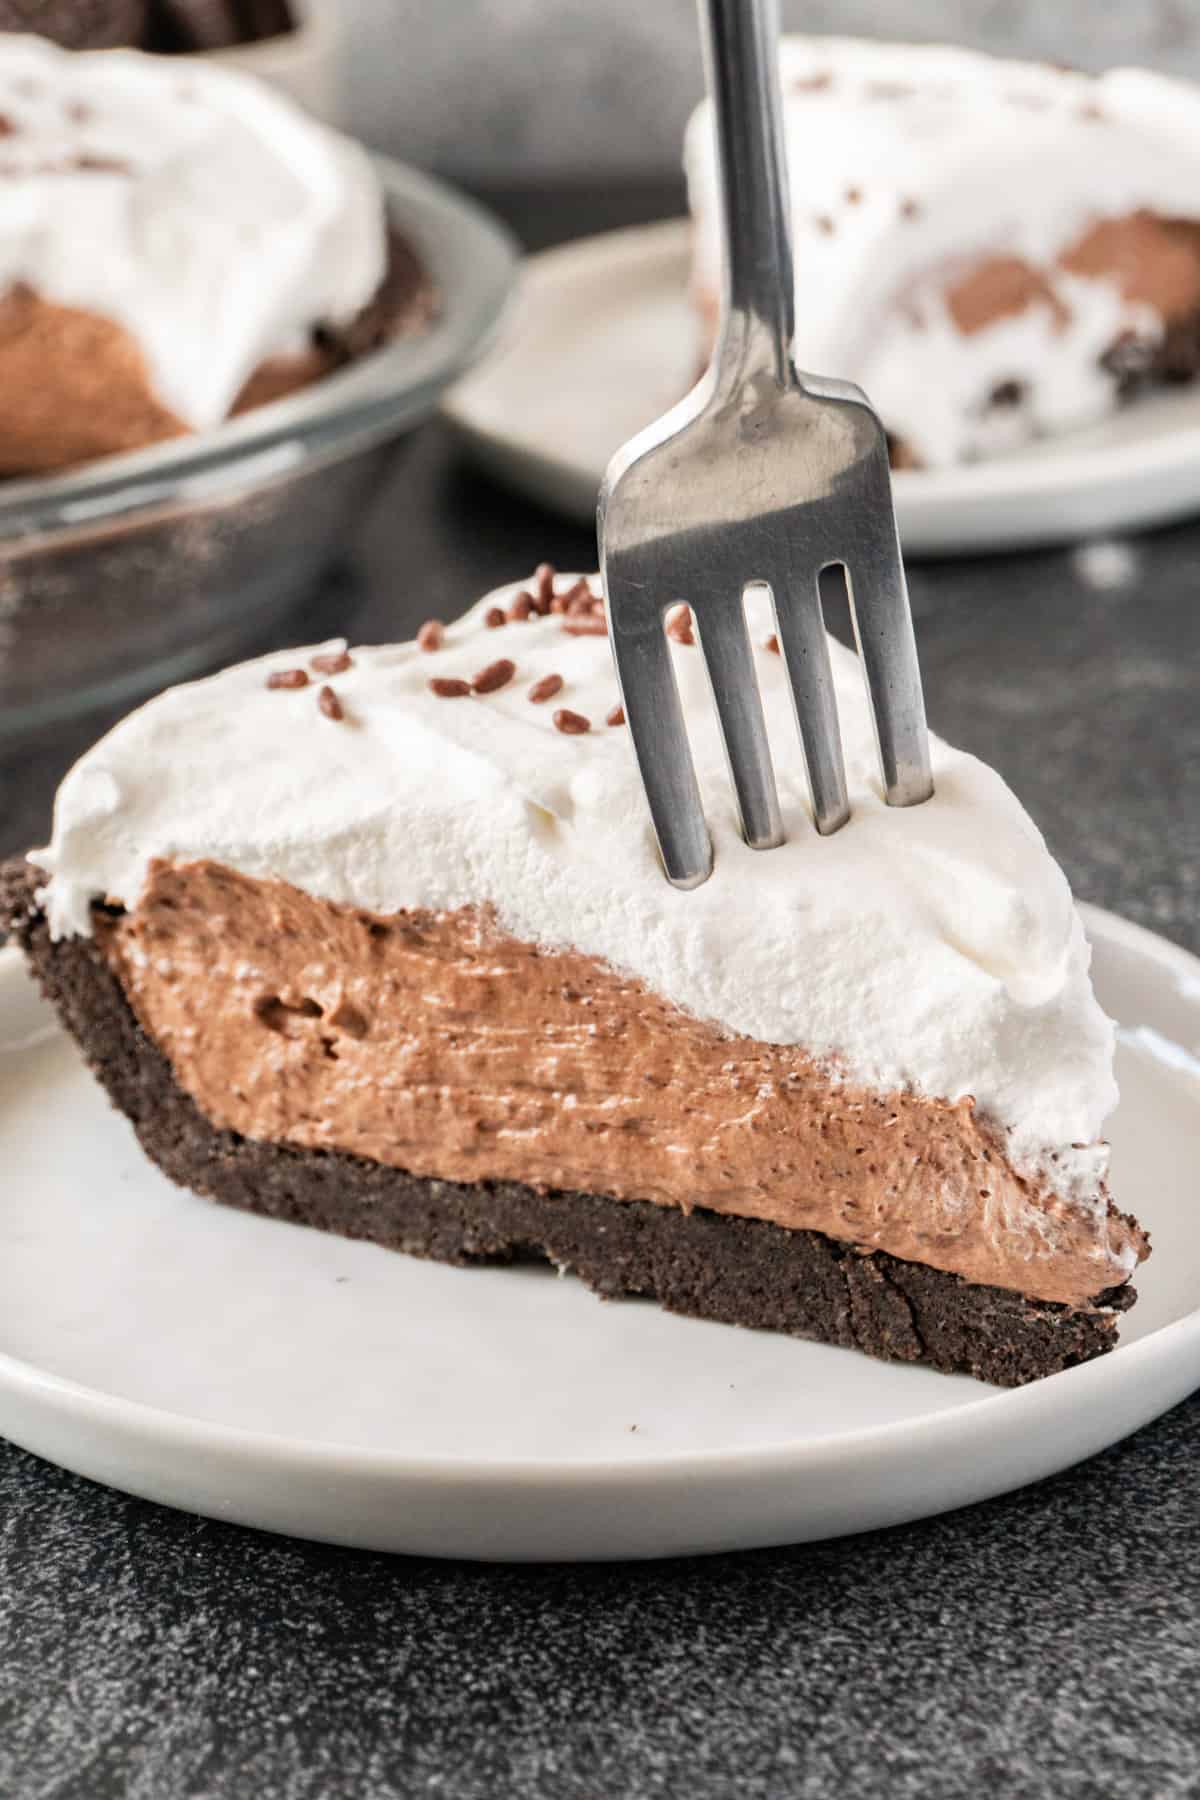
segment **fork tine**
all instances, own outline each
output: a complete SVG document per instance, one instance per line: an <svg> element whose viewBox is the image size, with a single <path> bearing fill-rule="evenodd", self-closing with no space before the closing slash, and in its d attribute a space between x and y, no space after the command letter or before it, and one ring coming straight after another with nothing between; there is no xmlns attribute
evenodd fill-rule
<svg viewBox="0 0 1200 1800"><path fill-rule="evenodd" d="M807 593L794 591L795 582L779 579L770 584L779 641L787 672L806 767L816 830L826 836L843 826L850 816L844 763L828 645L820 608L816 574L806 580Z"/></svg>
<svg viewBox="0 0 1200 1800"><path fill-rule="evenodd" d="M704 656L738 806L743 837L753 849L771 849L783 843L784 837L770 750L741 594L731 605L725 597L693 609L701 650Z"/></svg>
<svg viewBox="0 0 1200 1800"><path fill-rule="evenodd" d="M880 524L864 543L861 537L854 563L846 565L846 579L855 636L871 705L887 804L904 807L928 800L933 790L926 717L908 591L890 504L866 516Z"/></svg>
<svg viewBox="0 0 1200 1800"><path fill-rule="evenodd" d="M631 592L622 606L621 583L610 568L605 573L610 634L624 709L667 878L678 888L694 888L711 875L713 856L663 624L663 609L641 610L641 592Z"/></svg>

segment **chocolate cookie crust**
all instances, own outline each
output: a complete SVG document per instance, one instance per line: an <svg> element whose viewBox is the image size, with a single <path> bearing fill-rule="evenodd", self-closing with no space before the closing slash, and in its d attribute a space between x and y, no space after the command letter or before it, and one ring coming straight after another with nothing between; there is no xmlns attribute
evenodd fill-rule
<svg viewBox="0 0 1200 1800"><path fill-rule="evenodd" d="M245 1138L213 1127L177 1083L169 1063L137 1023L105 958L90 938L53 942L35 899L38 878L23 862L0 865L0 924L24 947L38 980L116 1107L128 1116L146 1153L176 1182L227 1204L460 1266L536 1257L576 1273L600 1296L644 1295L681 1314L797 1335L1012 1387L1084 1361L1114 1347L1119 1316L1137 1297L1129 1285L1102 1293L1087 1311L1030 1299L876 1252L863 1252L825 1236L698 1210L688 1214L644 1202L501 1183L462 1184L415 1176L337 1152L304 1150Z"/></svg>

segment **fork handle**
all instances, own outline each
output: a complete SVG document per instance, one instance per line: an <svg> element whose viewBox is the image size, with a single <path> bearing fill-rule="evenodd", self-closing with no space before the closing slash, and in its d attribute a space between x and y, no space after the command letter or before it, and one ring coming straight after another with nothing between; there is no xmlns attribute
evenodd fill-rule
<svg viewBox="0 0 1200 1800"><path fill-rule="evenodd" d="M719 378L743 380L751 373L771 373L782 387L791 382L791 351L794 328L794 272L780 92L778 11L776 0L698 0L707 76L715 116L718 174L725 246L724 309L717 359Z"/></svg>

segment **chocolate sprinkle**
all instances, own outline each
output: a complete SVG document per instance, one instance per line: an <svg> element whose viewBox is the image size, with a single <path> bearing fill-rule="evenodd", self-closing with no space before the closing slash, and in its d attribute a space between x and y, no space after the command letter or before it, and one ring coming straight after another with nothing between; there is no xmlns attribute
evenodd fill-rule
<svg viewBox="0 0 1200 1800"><path fill-rule="evenodd" d="M537 610L543 614L549 611L554 595L555 567L547 562L543 562L536 568L534 578Z"/></svg>
<svg viewBox="0 0 1200 1800"><path fill-rule="evenodd" d="M468 682L459 678L435 677L430 680L429 685L430 690L437 696L446 698L463 697L470 695L471 688Z"/></svg>
<svg viewBox="0 0 1200 1800"><path fill-rule="evenodd" d="M110 174L128 174L133 167L127 159L89 154L81 154L71 159L62 165L64 172L74 171L87 173Z"/></svg>
<svg viewBox="0 0 1200 1800"><path fill-rule="evenodd" d="M591 611L596 598L592 593L587 578L580 578L562 597L564 611L573 615Z"/></svg>
<svg viewBox="0 0 1200 1800"><path fill-rule="evenodd" d="M309 678L307 672L300 667L270 672L265 683L268 689L299 689L307 686Z"/></svg>
<svg viewBox="0 0 1200 1800"><path fill-rule="evenodd" d="M417 633L416 641L421 651L432 652L441 648L445 633L443 623L436 619L429 619L422 624Z"/></svg>
<svg viewBox="0 0 1200 1800"><path fill-rule="evenodd" d="M764 646L767 651L777 655L781 653L777 634L772 633L766 641Z"/></svg>
<svg viewBox="0 0 1200 1800"><path fill-rule="evenodd" d="M566 708L557 710L553 716L553 723L560 732L569 735L580 735L590 731L590 720L585 716Z"/></svg>
<svg viewBox="0 0 1200 1800"><path fill-rule="evenodd" d="M919 202L909 197L901 203L900 210L901 217L907 221L912 221L919 217L922 209Z"/></svg>
<svg viewBox="0 0 1200 1800"><path fill-rule="evenodd" d="M502 627L507 624L507 616L503 610L497 606L490 607L484 617L484 624L489 629L494 629Z"/></svg>
<svg viewBox="0 0 1200 1800"><path fill-rule="evenodd" d="M586 615L569 616L563 619L562 630L571 636L606 636L608 631L606 618L603 614L594 612Z"/></svg>
<svg viewBox="0 0 1200 1800"><path fill-rule="evenodd" d="M814 221L815 227L823 235L833 235L835 228L833 219L828 215L816 215Z"/></svg>
<svg viewBox="0 0 1200 1800"><path fill-rule="evenodd" d="M1025 385L1019 380L1014 378L1000 382L993 387L988 398L988 406L993 409L1005 409L1019 406L1025 397Z"/></svg>
<svg viewBox="0 0 1200 1800"><path fill-rule="evenodd" d="M340 701L332 687L324 684L318 692L318 705L322 714L333 721L341 721L344 717L344 711Z"/></svg>
<svg viewBox="0 0 1200 1800"><path fill-rule="evenodd" d="M499 659L486 667L475 676L471 684L475 693L482 694L494 692L507 684L512 678L516 671L515 663L509 659Z"/></svg>
<svg viewBox="0 0 1200 1800"><path fill-rule="evenodd" d="M685 645L693 645L695 641L691 609L684 605L677 608L672 614L666 626L667 635L675 642Z"/></svg>
<svg viewBox="0 0 1200 1800"><path fill-rule="evenodd" d="M527 693L528 700L535 704L542 704L560 692L564 684L563 677L557 673L549 673L532 684Z"/></svg>
<svg viewBox="0 0 1200 1800"><path fill-rule="evenodd" d="M535 613L536 607L533 596L526 591L522 590L518 593L509 609L508 617L510 621L526 621Z"/></svg>
<svg viewBox="0 0 1200 1800"><path fill-rule="evenodd" d="M17 127L13 123L7 116L0 114L0 138L15 135L17 131Z"/></svg>
<svg viewBox="0 0 1200 1800"><path fill-rule="evenodd" d="M626 716L622 705L619 703L612 707L606 716L606 724L612 727L624 726L626 722Z"/></svg>
<svg viewBox="0 0 1200 1800"><path fill-rule="evenodd" d="M858 205L862 199L862 190L856 186L850 186L845 193L845 200L848 205Z"/></svg>
<svg viewBox="0 0 1200 1800"><path fill-rule="evenodd" d="M352 668L352 659L346 651L341 652L320 654L311 658L310 667L317 672L327 674L337 674Z"/></svg>

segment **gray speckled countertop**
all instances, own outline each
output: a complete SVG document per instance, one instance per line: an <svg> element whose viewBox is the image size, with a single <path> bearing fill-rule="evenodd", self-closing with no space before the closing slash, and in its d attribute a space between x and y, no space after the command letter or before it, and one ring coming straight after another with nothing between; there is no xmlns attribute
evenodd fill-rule
<svg viewBox="0 0 1200 1800"><path fill-rule="evenodd" d="M929 1522L827 1545L669 1564L583 1569L492 1569L379 1557L273 1539L128 1500L0 1444L0 1796L5 1800L493 1800L513 1794L580 1800L891 1797L930 1800L969 1795L1150 1800L1200 1795L1200 1395L1102 1457L1030 1490ZM932 720L939 730L997 764L1026 800L1081 894L1200 950L1200 523L1108 548L915 567L912 585ZM335 583L293 628L293 642L343 628L366 641L401 634L546 556L566 567L591 564L589 534L509 499L462 467L437 426L409 445L357 551L358 579ZM51 785L77 745L66 733L46 753L0 770L0 851L41 835ZM554 238L602 216L578 197L512 213L532 238Z"/></svg>
<svg viewBox="0 0 1200 1800"><path fill-rule="evenodd" d="M515 1795L561 1800L857 1799L956 1800L990 1793L1008 1800L1158 1800L1194 1794L1200 1781L1200 1401L1192 1401L1126 1445L1030 1491L923 1524L817 1547L631 1567L529 1570L394 1560L263 1537L135 1503L12 1453L0 1477L5 1523L0 1543L0 1792L17 1800L380 1800L394 1796L489 1800Z"/></svg>

